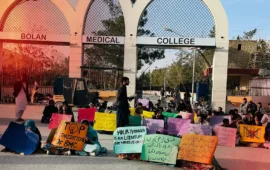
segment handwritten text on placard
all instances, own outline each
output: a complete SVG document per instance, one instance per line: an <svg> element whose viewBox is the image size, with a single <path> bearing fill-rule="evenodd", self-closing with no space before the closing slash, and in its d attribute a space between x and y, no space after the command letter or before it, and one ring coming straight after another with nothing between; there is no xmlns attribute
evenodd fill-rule
<svg viewBox="0 0 270 170"><path fill-rule="evenodd" d="M146 126L147 130L147 134L156 134L157 131L164 128L164 120L152 119L144 119L143 122L143 126Z"/></svg>
<svg viewBox="0 0 270 170"><path fill-rule="evenodd" d="M237 129L233 128L229 128L218 126L216 126L215 129L216 136L218 137L218 145L228 146L233 147L235 146L236 138Z"/></svg>
<svg viewBox="0 0 270 170"><path fill-rule="evenodd" d="M189 134L194 134L192 133L196 134L210 136L212 136L212 127L208 125L192 124L190 124L189 127Z"/></svg>
<svg viewBox="0 0 270 170"><path fill-rule="evenodd" d="M181 134L181 136L185 134L188 134L188 131L191 120L189 119L186 120L182 119L173 118L169 118L168 121L168 133L174 135L180 136Z"/></svg>
<svg viewBox="0 0 270 170"><path fill-rule="evenodd" d="M116 114L105 113L101 113L97 112L95 114L95 120L94 129L97 130L111 131L113 132L116 128Z"/></svg>

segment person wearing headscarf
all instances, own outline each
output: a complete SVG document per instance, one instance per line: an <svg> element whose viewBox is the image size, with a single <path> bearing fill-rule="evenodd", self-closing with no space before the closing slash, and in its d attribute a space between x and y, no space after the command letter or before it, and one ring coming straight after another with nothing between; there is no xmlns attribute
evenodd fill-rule
<svg viewBox="0 0 270 170"><path fill-rule="evenodd" d="M71 122L75 122L74 115L71 108L69 107L67 101L63 102L63 104L59 111L60 114L69 115L73 116L72 117Z"/></svg>
<svg viewBox="0 0 270 170"><path fill-rule="evenodd" d="M76 151L77 154L84 156L96 156L101 154L105 154L107 153L107 149L104 147L102 147L98 140L98 135L97 133L89 123L87 120L82 120L81 124L88 126L87 136L85 142L84 148L83 151Z"/></svg>
<svg viewBox="0 0 270 170"><path fill-rule="evenodd" d="M37 152L41 147L41 141L42 139L39 129L37 128L35 123L34 120L27 120L24 124L24 125L27 131L28 130L29 130L38 135L38 141L39 139L38 144L38 145L36 149Z"/></svg>
<svg viewBox="0 0 270 170"><path fill-rule="evenodd" d="M41 121L41 123L49 123L52 115L54 113L58 113L58 111L57 106L56 108L54 104L55 104L53 100L50 100L49 103L49 105L45 107L44 112L43 110L43 115Z"/></svg>

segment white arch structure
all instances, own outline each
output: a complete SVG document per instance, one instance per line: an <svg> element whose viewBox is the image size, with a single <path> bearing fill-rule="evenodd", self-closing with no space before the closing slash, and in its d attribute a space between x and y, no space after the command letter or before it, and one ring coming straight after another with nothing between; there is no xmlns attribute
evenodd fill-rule
<svg viewBox="0 0 270 170"><path fill-rule="evenodd" d="M226 108L226 98L227 78L228 56L228 48L229 44L228 31L228 21L226 13L220 1L221 0L202 0L210 10L214 18L216 33L216 46L213 63L213 71L212 78L213 82L212 93L212 102L214 108L221 107ZM69 75L71 77L81 77L81 70L83 50L82 40L83 36L83 31L85 23L85 19L90 6L94 0L79 0L75 10L67 0L51 0L51 2L55 4L63 14L65 16L70 28L70 52ZM130 86L128 89L128 95L132 95L135 94L136 86L137 60L137 35L138 23L143 11L151 4L152 0L137 0L133 7L130 0L119 0L120 4L122 8L125 20L125 32L126 30L124 57L124 75L130 78ZM4 15L7 10L16 0L4 0L0 6L0 19ZM2 54L3 42L0 41L0 59ZM0 61L0 70L1 68L1 59Z"/></svg>

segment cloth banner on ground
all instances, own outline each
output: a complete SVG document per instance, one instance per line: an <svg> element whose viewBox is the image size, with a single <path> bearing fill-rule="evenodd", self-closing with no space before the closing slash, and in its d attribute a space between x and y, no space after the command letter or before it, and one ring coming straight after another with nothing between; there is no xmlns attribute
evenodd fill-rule
<svg viewBox="0 0 270 170"><path fill-rule="evenodd" d="M243 142L247 142L264 143L265 141L265 137L264 139L265 133L265 127L261 126L255 126L240 124L240 133L241 137L240 141Z"/></svg>
<svg viewBox="0 0 270 170"><path fill-rule="evenodd" d="M235 147L236 140L236 136L237 130L236 128L230 128L218 126L216 126L215 129L216 136L218 137L218 145L228 146L233 147Z"/></svg>
<svg viewBox="0 0 270 170"><path fill-rule="evenodd" d="M10 123L8 127L4 133L0 140L0 144L13 151L19 153L24 153L25 155L29 155L33 153L36 149L39 143L39 139L38 135L31 131L25 129L24 125L18 124L14 122L10 122Z"/></svg>
<svg viewBox="0 0 270 170"><path fill-rule="evenodd" d="M83 120L88 120L89 122L93 122L95 117L95 112L98 110L95 108L80 108L78 111L78 122L81 122Z"/></svg>
<svg viewBox="0 0 270 170"><path fill-rule="evenodd" d="M191 120L189 119L184 120L184 119L173 118L169 118L167 122L168 128L167 127L168 134L173 135L181 136L189 133L188 132L188 131Z"/></svg>
<svg viewBox="0 0 270 170"><path fill-rule="evenodd" d="M144 119L143 122L143 126L146 126L147 130L147 134L156 134L157 131L164 128L164 120L152 119Z"/></svg>
<svg viewBox="0 0 270 170"><path fill-rule="evenodd" d="M130 112L130 115L134 116L135 114L135 108L129 108Z"/></svg>
<svg viewBox="0 0 270 170"><path fill-rule="evenodd" d="M189 127L189 134L193 134L192 133L201 135L212 136L212 127L208 125L192 124L190 124Z"/></svg>
<svg viewBox="0 0 270 170"><path fill-rule="evenodd" d="M178 155L178 159L183 160L194 162L202 163L206 164L210 164L212 163L212 159L214 155L218 141L218 138L215 136L205 136L201 135L187 134L182 137L180 145L180 149Z"/></svg>
<svg viewBox="0 0 270 170"><path fill-rule="evenodd" d="M144 119L151 119L155 113L153 112L143 111L143 115Z"/></svg>
<svg viewBox="0 0 270 170"><path fill-rule="evenodd" d="M105 113L101 113L97 112L96 114L95 112L95 118L94 129L97 130L110 131L112 132L116 130L116 114Z"/></svg>
<svg viewBox="0 0 270 170"><path fill-rule="evenodd" d="M138 99L137 103L143 103L141 104L147 108L149 108L149 100L147 99Z"/></svg>
<svg viewBox="0 0 270 170"><path fill-rule="evenodd" d="M129 126L141 126L142 120L143 119L139 116L129 116Z"/></svg>
<svg viewBox="0 0 270 170"><path fill-rule="evenodd" d="M221 125L223 124L223 119L229 119L230 124L231 122L231 116L212 116L210 119L210 125L214 128L216 127L214 126Z"/></svg>
<svg viewBox="0 0 270 170"><path fill-rule="evenodd" d="M144 139L144 137L146 134L146 127L142 126L138 127L128 127L118 128L114 131L113 135L114 137L114 152L115 154L126 153L141 153L142 151L142 147Z"/></svg>
<svg viewBox="0 0 270 170"><path fill-rule="evenodd" d="M170 136L166 135L154 134L156 135L146 135L144 141L144 143L142 148L142 152L141 159L145 161L159 162L169 164L176 164L176 159L178 151L179 144L180 142L180 138Z"/></svg>
<svg viewBox="0 0 270 170"><path fill-rule="evenodd" d="M180 112L180 114L182 117L182 119L193 119L194 118L194 114L186 112Z"/></svg>
<svg viewBox="0 0 270 170"><path fill-rule="evenodd" d="M79 124L80 123L66 122L62 121L59 127L58 128L56 133L53 138L52 143L54 146L58 146L64 148L81 151L84 147L85 140L88 129L89 128L85 125Z"/></svg>
<svg viewBox="0 0 270 170"><path fill-rule="evenodd" d="M72 115L65 115L57 113L53 113L51 119L51 120L48 127L50 129L58 128L59 124L60 125L62 120L70 122L72 118Z"/></svg>

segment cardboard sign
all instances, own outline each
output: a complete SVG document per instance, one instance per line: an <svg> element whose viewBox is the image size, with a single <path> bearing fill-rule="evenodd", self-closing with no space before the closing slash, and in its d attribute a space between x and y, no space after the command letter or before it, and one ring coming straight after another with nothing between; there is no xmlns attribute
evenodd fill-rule
<svg viewBox="0 0 270 170"><path fill-rule="evenodd" d="M229 119L230 124L231 122L231 116L212 116L210 119L210 124L213 128L218 125L222 125L223 123L223 119Z"/></svg>
<svg viewBox="0 0 270 170"><path fill-rule="evenodd" d="M157 134L155 135L146 135L144 141L143 147L142 148L142 152L141 159L147 161L158 162L170 164L176 164L176 159L178 151L179 144L180 142L180 138L168 136L169 135L161 135Z"/></svg>
<svg viewBox="0 0 270 170"><path fill-rule="evenodd" d="M212 136L212 127L208 125L192 124L190 124L189 127L189 134L194 134L192 133L196 134L210 136Z"/></svg>
<svg viewBox="0 0 270 170"><path fill-rule="evenodd" d="M82 108L78 110L78 120L79 124L82 120L88 120L89 122L93 122L95 117L95 112L97 111L96 108Z"/></svg>
<svg viewBox="0 0 270 170"><path fill-rule="evenodd" d="M143 122L143 126L146 126L147 130L147 134L156 134L157 131L164 128L164 120L152 119L144 119Z"/></svg>
<svg viewBox="0 0 270 170"><path fill-rule="evenodd" d="M141 126L142 122L142 118L139 116L129 116L129 126Z"/></svg>
<svg viewBox="0 0 270 170"><path fill-rule="evenodd" d="M167 128L168 134L180 136L187 134L188 134L188 131L191 120L189 119L186 120L182 119L173 118L169 118L167 122L168 126L168 130Z"/></svg>
<svg viewBox="0 0 270 170"><path fill-rule="evenodd" d="M174 118L178 116L178 114L177 113L163 112L162 115L167 118Z"/></svg>
<svg viewBox="0 0 270 170"><path fill-rule="evenodd" d="M212 164L212 159L214 155L218 141L218 138L215 136L206 136L190 134L187 134L182 137L180 145L180 149L178 155L178 159L194 162L202 163L207 164Z"/></svg>
<svg viewBox="0 0 270 170"><path fill-rule="evenodd" d="M143 115L144 119L151 119L155 113L153 112L143 111Z"/></svg>
<svg viewBox="0 0 270 170"><path fill-rule="evenodd" d="M84 125L78 123L68 122L62 121L60 125L57 130L56 134L55 134L53 139L52 142L53 145L58 146L64 148L81 151L84 147L85 140L88 129L88 127Z"/></svg>
<svg viewBox="0 0 270 170"><path fill-rule="evenodd" d="M9 126L8 127L4 133L0 140L0 144L13 151L19 153L24 153L25 155L29 155L33 153L36 149L39 143L39 139L38 135L33 132L26 130L25 129L24 125L18 124L14 122L10 122Z"/></svg>
<svg viewBox="0 0 270 170"><path fill-rule="evenodd" d="M142 147L144 139L144 137L146 134L146 127L141 126L139 127L129 127L117 128L114 132L114 152L115 154L126 153L141 153L142 151Z"/></svg>
<svg viewBox="0 0 270 170"><path fill-rule="evenodd" d="M264 139L265 131L265 127L261 126L253 126L241 124L240 127L240 133L241 137L240 141L244 142L248 142L263 143L265 142L265 137Z"/></svg>
<svg viewBox="0 0 270 170"><path fill-rule="evenodd" d="M129 108L130 112L130 115L134 116L135 112L135 108Z"/></svg>
<svg viewBox="0 0 270 170"><path fill-rule="evenodd" d="M97 112L95 114L95 118L94 129L97 130L110 131L112 132L116 130L116 114L105 113L101 113Z"/></svg>
<svg viewBox="0 0 270 170"><path fill-rule="evenodd" d="M194 114L186 112L180 112L180 114L182 117L182 119L193 119L194 118Z"/></svg>
<svg viewBox="0 0 270 170"><path fill-rule="evenodd" d="M147 108L149 108L149 100L147 99L138 99L137 103L143 103L141 104Z"/></svg>
<svg viewBox="0 0 270 170"><path fill-rule="evenodd" d="M216 126L215 129L216 136L218 137L218 145L228 146L233 147L235 147L236 139L236 137L237 129L233 128L222 127L220 126Z"/></svg>
<svg viewBox="0 0 270 170"><path fill-rule="evenodd" d="M48 127L50 129L58 128L61 123L62 120L70 122L72 118L72 115L65 115L57 113L53 113L51 119L51 120Z"/></svg>

